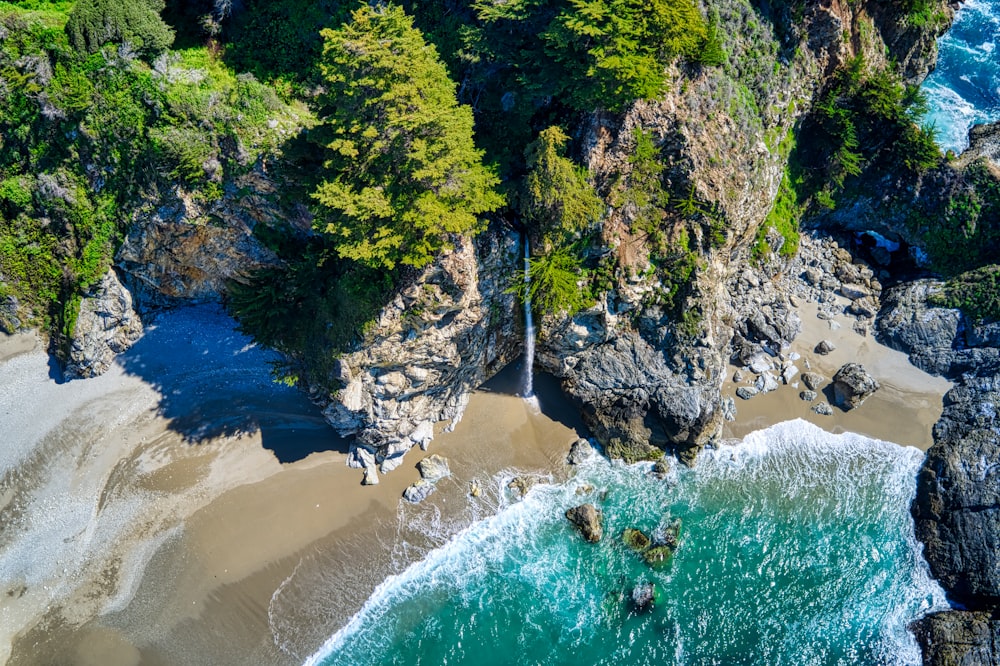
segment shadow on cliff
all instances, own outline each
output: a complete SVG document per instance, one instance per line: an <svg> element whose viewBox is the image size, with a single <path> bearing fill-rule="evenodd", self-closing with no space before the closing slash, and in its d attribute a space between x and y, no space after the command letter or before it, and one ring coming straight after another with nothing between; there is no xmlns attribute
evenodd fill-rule
<svg viewBox="0 0 1000 666"><path fill-rule="evenodd" d="M139 377L161 395L156 412L168 421L168 427L193 446L221 437L236 437L259 433L264 447L272 451L281 463L295 462L314 452L333 450L347 452L348 445L323 419L319 410L300 390L273 382L270 363L278 358L275 354L256 345L246 336L234 329L236 324L218 305L197 305L163 311L147 319L145 335L117 360L127 373Z"/></svg>

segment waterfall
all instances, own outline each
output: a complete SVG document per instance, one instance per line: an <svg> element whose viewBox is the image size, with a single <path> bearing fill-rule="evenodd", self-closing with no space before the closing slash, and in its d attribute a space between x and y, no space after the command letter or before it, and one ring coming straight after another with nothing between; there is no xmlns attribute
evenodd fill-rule
<svg viewBox="0 0 1000 666"><path fill-rule="evenodd" d="M523 301L525 321L525 352L523 385L522 397L529 399L534 397L533 382L533 368L535 349L535 331L532 314L530 284L530 249L528 237L524 235L524 296Z"/></svg>

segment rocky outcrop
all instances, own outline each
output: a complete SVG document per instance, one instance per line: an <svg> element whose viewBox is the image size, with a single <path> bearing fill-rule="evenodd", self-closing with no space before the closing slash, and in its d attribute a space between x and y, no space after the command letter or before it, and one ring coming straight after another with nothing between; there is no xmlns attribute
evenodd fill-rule
<svg viewBox="0 0 1000 666"><path fill-rule="evenodd" d="M962 353L960 348L964 346L964 324L961 312L956 309L934 307L928 303L928 298L942 289L941 283L933 280L919 280L898 286L888 291L884 300L884 309L877 323L877 335L884 344L909 354L911 363L929 373L949 377L953 375L952 366Z"/></svg>
<svg viewBox="0 0 1000 666"><path fill-rule="evenodd" d="M384 308L356 352L345 354L337 361L335 380L344 387L330 396L324 417L343 436L356 435L349 464L360 468L378 464L382 472L396 468L409 448L418 445L425 448L434 436L434 423L448 420L453 426L461 417L471 392L516 356L520 348L515 297L506 293L511 266L517 265L518 237L510 232L494 231L481 235L476 242L459 241L454 250L439 257Z"/></svg>
<svg viewBox="0 0 1000 666"><path fill-rule="evenodd" d="M987 124L975 125L969 131L969 146L956 161L956 167L966 166L978 159L984 158L990 162L994 168L1000 169L1000 122Z"/></svg>
<svg viewBox="0 0 1000 666"><path fill-rule="evenodd" d="M686 377L679 375L668 368L662 353L656 350L638 334L625 332L613 340L588 347L577 355L564 358L562 373L565 391L580 404L584 418L600 441L620 440L626 445L644 446L648 444L677 451L682 458L689 458L704 443L706 434L714 433L722 417L713 393L698 386L692 386Z"/></svg>
<svg viewBox="0 0 1000 666"><path fill-rule="evenodd" d="M571 465L580 465L598 455L596 450L587 439L580 438L573 442L567 457L567 463Z"/></svg>
<svg viewBox="0 0 1000 666"><path fill-rule="evenodd" d="M979 611L948 611L927 616L913 624L914 633L923 651L923 665L928 666L1000 666L1000 620L994 613Z"/></svg>
<svg viewBox="0 0 1000 666"><path fill-rule="evenodd" d="M918 474L916 495L911 508L917 537L924 545L924 554L932 572L959 609L934 614L916 623L914 629L923 649L925 665L1000 664L1000 643L997 639L997 614L1000 610L1000 423L1000 358L997 347L999 324L973 324L960 311L930 306L926 300L940 288L939 283L923 280L893 288L887 295L877 329L882 340L910 355L910 360L925 370L951 378L956 384L945 394L943 414L934 427L934 441Z"/></svg>
<svg viewBox="0 0 1000 666"><path fill-rule="evenodd" d="M143 324L133 308L133 300L131 294L121 283L113 270L109 270L89 295L82 300L74 329L64 373L67 378L86 378L101 374L108 369L116 356L131 347L143 334Z"/></svg>
<svg viewBox="0 0 1000 666"><path fill-rule="evenodd" d="M862 365L855 363L849 363L841 367L834 376L832 386L835 404L846 411L857 408L871 395L880 388L879 384L865 369Z"/></svg>
<svg viewBox="0 0 1000 666"><path fill-rule="evenodd" d="M995 422L994 415L982 413L987 409L993 411L1000 402L1000 394L996 390L975 397L976 420L966 424L963 433L952 427L932 447L918 477L918 493L913 508L917 535L925 546L925 554L933 574L948 591L952 599L970 609L1000 609L1000 445L1000 425ZM947 400L953 408L956 404L955 397L950 392ZM948 409L952 418L955 410Z"/></svg>
<svg viewBox="0 0 1000 666"><path fill-rule="evenodd" d="M19 302L17 298L11 295L0 298L0 332L12 334L20 330L22 326L22 322L19 315ZM0 281L0 287L5 286Z"/></svg>
<svg viewBox="0 0 1000 666"><path fill-rule="evenodd" d="M272 201L277 187L263 173L252 172L227 185L223 197L216 202L204 203L182 191L176 191L172 197L137 215L116 258L119 265L126 275L126 282L143 308L176 304L185 301L219 301L227 293L229 281L245 281L254 271L277 264L277 257L252 234L257 223L277 224L282 223L308 227L308 220L292 218Z"/></svg>
<svg viewBox="0 0 1000 666"><path fill-rule="evenodd" d="M586 541L593 543L599 542L603 536L603 514L600 509L589 503L568 509L565 513L565 517L574 525Z"/></svg>

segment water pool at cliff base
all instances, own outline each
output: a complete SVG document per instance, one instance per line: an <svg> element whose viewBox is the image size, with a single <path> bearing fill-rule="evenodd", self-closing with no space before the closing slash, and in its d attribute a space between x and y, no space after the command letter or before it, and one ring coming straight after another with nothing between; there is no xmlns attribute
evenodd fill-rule
<svg viewBox="0 0 1000 666"><path fill-rule="evenodd" d="M534 486L526 496L469 528L401 574L384 581L363 609L306 663L327 665L396 664L616 664L919 664L921 655L907 625L927 612L945 607L943 592L930 578L915 540L909 510L922 452L852 434L832 435L800 420L753 433L742 444L705 452L694 469L675 467L663 480L650 473L649 465L626 466L599 458L586 463L568 483ZM673 562L659 571L650 568L620 540L621 531L632 526L654 535L679 517L684 529ZM605 536L598 545L585 542L563 516L567 508L589 501L603 508ZM642 583L654 583L658 594L652 611L638 612L631 600L631 590Z"/></svg>

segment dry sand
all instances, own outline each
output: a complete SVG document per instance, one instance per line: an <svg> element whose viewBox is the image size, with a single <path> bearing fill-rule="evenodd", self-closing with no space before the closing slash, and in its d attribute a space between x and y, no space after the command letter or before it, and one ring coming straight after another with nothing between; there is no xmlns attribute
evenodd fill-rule
<svg viewBox="0 0 1000 666"><path fill-rule="evenodd" d="M211 326L193 325L153 346L127 353L121 365L101 378L59 386L46 377L45 358L28 338L0 339L0 433L21 432L0 460L10 462L0 502L0 627L14 640L9 664L115 665L299 664L350 618L386 576L400 571L467 525L496 511L507 495L506 480L515 474L560 475L569 443L584 431L548 378L537 378L542 411L514 395L517 367L472 396L463 420L452 433L439 433L427 452L411 451L403 464L374 487L361 487L361 472L346 467L343 446L282 465L271 451L319 448L324 435L313 410L269 387L259 358L235 370L225 368L248 351L242 338L227 331L224 318ZM860 360L884 386L858 410L829 417L813 414L793 386L737 403L739 414L726 433L733 437L799 416L833 431L851 430L905 444L926 445L947 383L916 371L903 356L853 332L845 319L834 332L806 306L801 313L805 329L793 348L828 378L844 361ZM402 490L417 478L415 463L432 452L447 456L453 473L426 502L413 506L401 500ZM225 415L235 410L245 415L271 411L271 420L232 423ZM812 353L812 347L825 336L839 346L828 358ZM192 340L214 335L227 339L202 346ZM472 481L483 489L479 498L468 495ZM201 362L219 356L219 368Z"/></svg>
<svg viewBox="0 0 1000 666"><path fill-rule="evenodd" d="M47 359L30 336L0 339L0 430L7 446L0 450L0 473L7 469L0 501L0 664L9 646L9 664L117 665L148 664L298 664L352 616L386 575L399 572L465 526L496 511L507 491L502 480L516 473L545 474L560 470L570 443L583 427L565 414L555 420L512 393L504 378L472 397L464 419L452 433L439 433L427 453L416 450L376 487L361 487L361 471L348 468L343 444L316 426L318 411L293 391L291 396L267 378L266 355L248 346L220 313L196 308L193 315L167 315L116 367L98 379L58 384L48 377ZM401 500L402 490L418 478L415 463L430 452L448 456L453 473L426 502L413 506ZM340 450L324 451L282 466L270 449L321 448L325 438ZM542 380L542 407L546 410L553 387ZM473 480L483 489L478 499L468 495Z"/></svg>
<svg viewBox="0 0 1000 666"><path fill-rule="evenodd" d="M925 450L932 444L931 430L943 410L942 396L952 386L948 380L927 374L910 364L905 354L880 344L871 335L863 336L852 329L853 317L841 316L833 318L834 325L817 317L818 305L806 302L798 310L804 328L789 350L803 357L795 363L800 372L789 385L781 385L778 390L743 400L734 395L738 385L731 380L737 368L729 366L729 376L723 388L723 395L734 397L737 409L737 420L726 424L725 436L737 438L789 419L802 418L835 434L849 431ZM856 409L846 412L835 405L831 416L817 414L810 409L818 402L832 399L823 392L839 368L850 362L861 363L880 384L881 388ZM801 381L801 372L806 368L806 360L813 371L820 374L827 380L818 390L819 395L813 403L800 400L799 393L806 388ZM833 342L837 349L827 355L815 354L815 346L823 339ZM744 385L749 385L755 375L745 371Z"/></svg>

